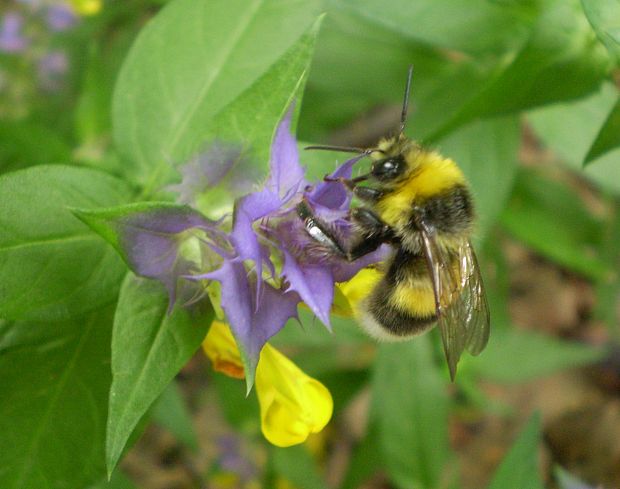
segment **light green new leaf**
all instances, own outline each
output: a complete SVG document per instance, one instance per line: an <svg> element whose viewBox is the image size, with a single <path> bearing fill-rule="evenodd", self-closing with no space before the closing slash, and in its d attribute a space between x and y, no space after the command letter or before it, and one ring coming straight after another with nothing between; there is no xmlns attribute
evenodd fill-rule
<svg viewBox="0 0 620 489"><path fill-rule="evenodd" d="M615 57L616 61L620 61L620 3L616 0L581 0L582 7L588 19L600 40L606 47L609 51L611 55Z"/></svg>
<svg viewBox="0 0 620 489"><path fill-rule="evenodd" d="M0 384L2 388L0 399L0 451L2 458L0 465L0 486L4 489L68 489L81 488L102 478L105 472L104 454L108 391L110 387L110 343L113 309L107 308L70 321L54 323L22 322L0 323Z"/></svg>
<svg viewBox="0 0 620 489"><path fill-rule="evenodd" d="M211 313L178 307L167 315L168 298L163 288L158 283L128 275L123 284L114 320L114 329L112 341L112 367L113 381L110 393L107 430L106 457L108 472L112 472L125 448L127 441L142 417L174 377L196 351L204 338L211 320Z"/></svg>
<svg viewBox="0 0 620 489"><path fill-rule="evenodd" d="M373 401L371 415L379 430L379 443L385 467L391 479L401 488L432 489L441 486L445 476L444 471L450 457L447 428L449 407L445 382L440 371L434 362L430 335L424 335L407 342L380 345L375 367L372 389Z"/></svg>
<svg viewBox="0 0 620 489"><path fill-rule="evenodd" d="M123 181L94 170L57 165L34 167L0 176L0 288L0 315L8 319L37 319L52 320L78 315L98 308L114 299L126 270L124 264L112 249L69 212L69 207L97 208L118 205L131 199L131 190Z"/></svg>
<svg viewBox="0 0 620 489"><path fill-rule="evenodd" d="M599 91L585 98L576 101L560 103L532 111L527 114L527 119L542 142L566 163L601 187L612 192L620 193L620 148L607 153L596 159L596 164L587 165L584 169L583 163L593 143L596 139L618 97L618 89L611 83L604 83Z"/></svg>
<svg viewBox="0 0 620 489"><path fill-rule="evenodd" d="M174 0L166 5L151 23L145 27L133 46L121 71L114 94L113 107L113 127L115 140L119 149L128 162L127 171L130 177L145 185L147 194L158 188L174 176L173 165L183 161L202 149L206 143L205 132L213 118L228 110L229 105L266 75L313 24L319 12L319 2L282 2L274 0ZM250 132L258 121L263 127L273 128L282 114L291 95L299 85L305 66L294 74L281 64L270 76L276 81L273 94L261 88L249 107L238 107L226 116L228 126L237 124L239 133ZM264 134L262 130L246 141L255 149L269 145L269 141L259 140ZM271 98L281 101L275 112ZM309 52L304 50L305 62L309 59Z"/></svg>
<svg viewBox="0 0 620 489"><path fill-rule="evenodd" d="M528 422L497 470L490 485L486 489L543 489L543 485L539 472L537 460L538 460L538 446L540 435L540 416L535 414Z"/></svg>
<svg viewBox="0 0 620 489"><path fill-rule="evenodd" d="M593 161L611 151L620 147L620 96L610 111L608 116L587 154L583 163L587 164Z"/></svg>

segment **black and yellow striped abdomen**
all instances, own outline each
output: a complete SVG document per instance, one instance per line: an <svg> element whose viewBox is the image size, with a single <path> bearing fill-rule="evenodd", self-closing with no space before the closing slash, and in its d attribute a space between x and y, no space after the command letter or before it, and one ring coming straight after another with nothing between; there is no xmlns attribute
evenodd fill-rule
<svg viewBox="0 0 620 489"><path fill-rule="evenodd" d="M436 319L435 303L433 290L424 255L413 255L400 248L388 263L385 273L362 304L366 322L371 319L386 332L394 336L410 336L424 332L432 326Z"/></svg>

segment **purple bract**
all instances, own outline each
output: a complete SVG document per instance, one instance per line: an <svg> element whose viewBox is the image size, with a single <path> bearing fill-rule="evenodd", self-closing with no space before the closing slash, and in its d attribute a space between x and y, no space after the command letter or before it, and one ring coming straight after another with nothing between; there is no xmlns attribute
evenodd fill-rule
<svg viewBox="0 0 620 489"><path fill-rule="evenodd" d="M345 240L351 231L347 217L351 198L343 185L337 182L321 182L314 186L306 182L304 169L300 165L297 144L290 131L292 108L278 127L272 144L269 175L263 187L235 200L232 224L210 221L195 211L180 212L171 208L165 213L152 211L150 215L132 216L121 236L120 245L135 273L160 280L167 287L172 302L179 301L179 280L200 285L204 289L204 281L215 281L220 283L221 306L242 353L249 388L253 382L254 372L262 346L291 318L297 316L297 305L303 301L328 328L335 282L348 280L364 266L382 259L386 250L381 250L353 263L320 248L307 231L295 208L303 200L329 227L334 236ZM183 182L171 188L179 193L182 202L195 202L194 195L215 190L240 158L240 152L218 141L201 157L194 158L183 171ZM357 157L342 164L331 176L350 178ZM182 248L188 233L193 233L198 251L189 254Z"/></svg>

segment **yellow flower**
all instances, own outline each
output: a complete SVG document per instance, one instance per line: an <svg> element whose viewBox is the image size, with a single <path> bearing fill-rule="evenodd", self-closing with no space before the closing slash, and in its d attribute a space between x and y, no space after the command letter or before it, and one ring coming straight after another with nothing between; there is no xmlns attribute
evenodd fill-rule
<svg viewBox="0 0 620 489"><path fill-rule="evenodd" d="M208 333L202 344L203 350L211 362L214 370L235 378L242 379L245 377L243 364L235 341L227 325L215 319L212 323Z"/></svg>
<svg viewBox="0 0 620 489"><path fill-rule="evenodd" d="M377 269L372 267L368 267L361 270L352 278L348 282L338 283L335 304L337 307L337 311L348 311L344 304L348 305L348 310L353 312L354 315L357 315L357 311L360 300L367 296L369 292L381 278L383 274ZM344 301L340 296L344 296Z"/></svg>
<svg viewBox="0 0 620 489"><path fill-rule="evenodd" d="M290 360L276 349L266 344L261 352L256 372L256 389L260 407L262 432L266 439L276 446L285 447L303 443L311 433L319 433L331 419L333 408L333 400L327 388L318 381L308 376ZM243 365L234 339L227 325L219 321L213 321L209 332L203 344L203 349L212 362L214 369L236 378L243 378Z"/></svg>
<svg viewBox="0 0 620 489"><path fill-rule="evenodd" d="M102 0L71 0L71 4L77 13L87 16L96 14L101 10L102 4Z"/></svg>
<svg viewBox="0 0 620 489"><path fill-rule="evenodd" d="M264 436L274 445L284 447L295 445L304 442L311 433L319 433L331 419L333 408L333 402L330 394L326 387L318 381L308 376L290 360L273 347L266 345L261 354L256 374L256 386L261 412L261 426Z"/></svg>

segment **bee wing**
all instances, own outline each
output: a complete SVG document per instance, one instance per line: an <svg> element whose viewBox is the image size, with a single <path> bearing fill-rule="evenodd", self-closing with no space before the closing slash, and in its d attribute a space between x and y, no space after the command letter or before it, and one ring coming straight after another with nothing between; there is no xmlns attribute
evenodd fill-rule
<svg viewBox="0 0 620 489"><path fill-rule="evenodd" d="M440 333L452 380L454 380L458 361L465 348L473 355L479 354L487 344L490 328L490 315L478 264L471 243L467 239L462 240L457 249L449 252L437 244L435 233L429 230L426 226L422 226L421 234L425 256L431 274Z"/></svg>

